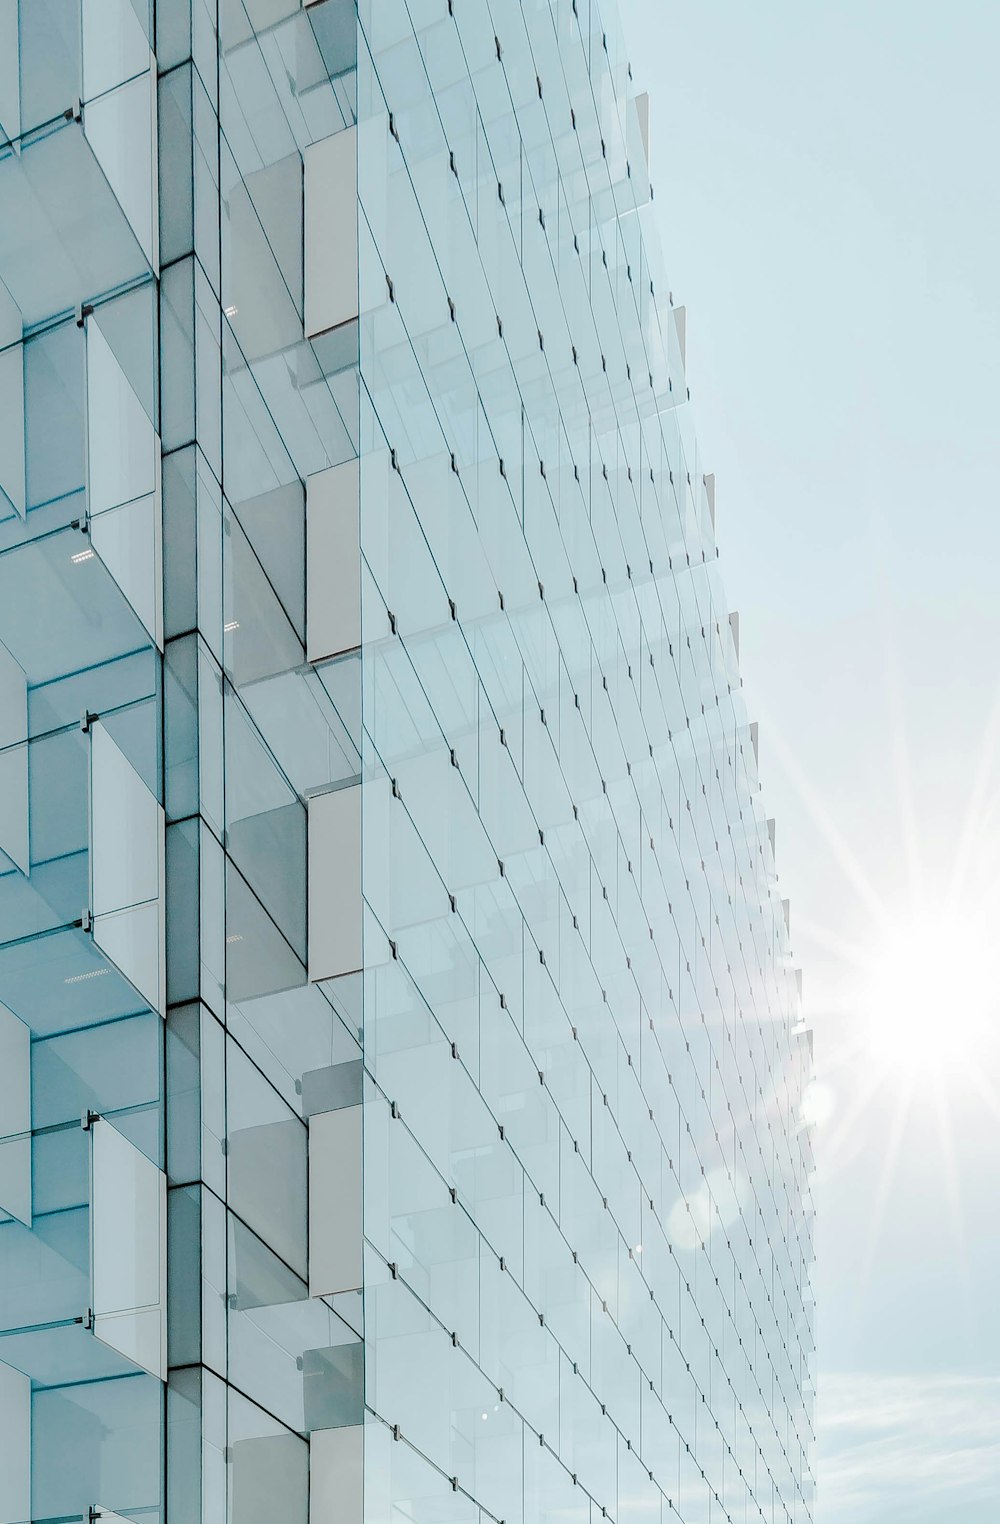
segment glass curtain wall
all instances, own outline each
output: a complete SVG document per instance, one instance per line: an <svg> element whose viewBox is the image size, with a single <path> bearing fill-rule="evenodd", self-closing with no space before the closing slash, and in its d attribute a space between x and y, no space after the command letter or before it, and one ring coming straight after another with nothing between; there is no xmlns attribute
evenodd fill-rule
<svg viewBox="0 0 1000 1524"><path fill-rule="evenodd" d="M737 666L736 639L715 569L714 492L690 428L683 311L674 307L652 230L645 131L613 12L584 0L499 5L480 0L362 0L358 69L363 687L366 1515L477 1519L807 1520L811 1514L808 1146L797 1125L809 1060Z"/></svg>
<svg viewBox="0 0 1000 1524"><path fill-rule="evenodd" d="M0 1453L0 1524L105 1519L200 1524L591 1520L806 1523L812 1511L809 1139L798 1121L810 1060L738 671L738 631L717 581L713 489L691 431L683 309L673 304L649 219L648 134L610 4L569 0L12 0L0 13Z"/></svg>

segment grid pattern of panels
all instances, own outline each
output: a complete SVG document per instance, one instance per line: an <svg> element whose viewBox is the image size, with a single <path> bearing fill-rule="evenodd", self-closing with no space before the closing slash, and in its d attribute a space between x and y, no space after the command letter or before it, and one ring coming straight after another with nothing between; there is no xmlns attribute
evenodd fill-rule
<svg viewBox="0 0 1000 1524"><path fill-rule="evenodd" d="M534 0L516 7L479 0L371 0L362 6L358 67L365 960L365 1139L367 1516L398 1506L412 1517L573 1518L803 1521L811 1515L808 1154L796 1127L809 1053L796 1029L797 995L728 620L716 577L712 498L689 430L682 329L643 229L650 192L638 118L618 37L586 0Z"/></svg>
<svg viewBox="0 0 1000 1524"><path fill-rule="evenodd" d="M357 777L359 660L314 667L307 662L306 513L313 479L357 459L357 364L330 370L307 334L306 171L314 146L350 133L354 124L356 12L346 0L159 1L158 32L162 274L160 320L164 461L165 725L168 886L167 1157L170 1192L169 1386L166 1445L166 1497L170 1524L259 1524L278 1518L304 1524L310 1511L310 1461L326 1435L351 1419L360 1344L361 1298L312 1295L310 1257L320 1231L310 1234L310 1076L358 1059L358 1012L344 1014L335 992L309 980L308 800ZM355 221L354 201L340 209L346 224Z"/></svg>
<svg viewBox="0 0 1000 1524"><path fill-rule="evenodd" d="M13 0L1 12L0 243L0 1524L96 1515L184 1524L413 1520L731 1520L805 1523L811 1508L808 1139L796 1126L808 1062L737 669L736 634L715 581L714 495L690 432L682 311L674 309L648 230L646 150L620 38L588 0L362 0L242 0Z"/></svg>
<svg viewBox="0 0 1000 1524"><path fill-rule="evenodd" d="M156 352L155 72L150 6L129 0L10 1L0 12L0 1518L4 1523L86 1516L98 1502L157 1520L161 1515L164 1346L163 1201L163 991L162 636L158 574L160 481Z"/></svg>

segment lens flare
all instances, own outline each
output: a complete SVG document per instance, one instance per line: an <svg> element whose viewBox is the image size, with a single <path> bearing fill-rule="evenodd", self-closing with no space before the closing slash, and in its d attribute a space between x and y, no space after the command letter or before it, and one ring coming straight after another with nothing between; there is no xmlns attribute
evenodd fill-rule
<svg viewBox="0 0 1000 1524"><path fill-rule="evenodd" d="M865 1002L866 1042L871 1055L880 1065L904 1075L941 1074L974 1065L985 1044L990 1041L997 1018L1000 968L995 940L972 919L947 912L926 914L892 926L873 957Z"/></svg>

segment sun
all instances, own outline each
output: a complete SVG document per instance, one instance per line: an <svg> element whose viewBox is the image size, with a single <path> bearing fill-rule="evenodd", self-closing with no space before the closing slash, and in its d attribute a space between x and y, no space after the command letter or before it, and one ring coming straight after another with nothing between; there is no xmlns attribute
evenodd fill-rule
<svg viewBox="0 0 1000 1524"><path fill-rule="evenodd" d="M904 1076L938 1079L974 1067L995 1036L1000 1010L1000 959L993 930L982 925L974 912L959 914L950 909L922 913L887 927L871 957L866 991L863 998L865 1045L882 1068Z"/></svg>

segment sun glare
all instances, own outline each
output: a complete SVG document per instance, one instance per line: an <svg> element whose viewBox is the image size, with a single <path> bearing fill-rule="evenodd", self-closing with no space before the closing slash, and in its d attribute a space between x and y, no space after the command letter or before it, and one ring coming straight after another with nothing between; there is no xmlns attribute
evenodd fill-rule
<svg viewBox="0 0 1000 1524"><path fill-rule="evenodd" d="M907 923L891 927L872 960L865 1007L867 1044L873 1057L888 1070L911 1075L941 1076L974 1065L993 1032L998 1013L998 987L1000 968L993 938L971 918L944 913L917 917Z"/></svg>

